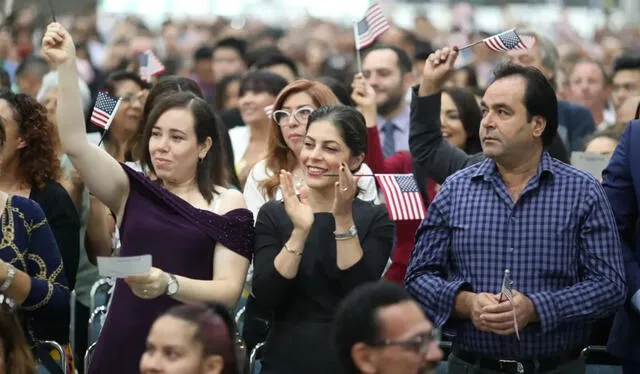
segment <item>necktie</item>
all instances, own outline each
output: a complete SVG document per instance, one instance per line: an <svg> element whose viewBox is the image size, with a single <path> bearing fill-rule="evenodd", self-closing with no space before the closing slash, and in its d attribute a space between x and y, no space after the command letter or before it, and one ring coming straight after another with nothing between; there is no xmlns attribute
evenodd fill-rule
<svg viewBox="0 0 640 374"><path fill-rule="evenodd" d="M396 127L392 122L388 121L383 126L381 131L385 134L382 146L384 157L386 158L392 155L395 151L395 143L394 132L396 131Z"/></svg>

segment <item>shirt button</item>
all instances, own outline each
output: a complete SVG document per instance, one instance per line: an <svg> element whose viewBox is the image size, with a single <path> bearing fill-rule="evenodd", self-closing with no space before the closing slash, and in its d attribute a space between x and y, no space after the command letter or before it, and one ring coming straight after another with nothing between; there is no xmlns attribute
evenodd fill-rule
<svg viewBox="0 0 640 374"><path fill-rule="evenodd" d="M513 247L509 247L508 250L509 252L513 252L514 250L514 248Z"/></svg>

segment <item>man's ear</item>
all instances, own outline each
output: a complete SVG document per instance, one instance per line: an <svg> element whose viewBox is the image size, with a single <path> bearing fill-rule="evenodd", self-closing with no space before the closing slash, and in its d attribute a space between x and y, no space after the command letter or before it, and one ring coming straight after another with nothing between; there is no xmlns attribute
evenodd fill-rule
<svg viewBox="0 0 640 374"><path fill-rule="evenodd" d="M362 373L368 374L372 374L376 372L376 367L377 357L376 353L371 350L365 343L360 342L353 345L351 349L351 358L354 364L358 369Z"/></svg>
<svg viewBox="0 0 640 374"><path fill-rule="evenodd" d="M543 134L547 124L547 120L544 118L538 115L537 115L532 118L532 134L536 137L541 138Z"/></svg>

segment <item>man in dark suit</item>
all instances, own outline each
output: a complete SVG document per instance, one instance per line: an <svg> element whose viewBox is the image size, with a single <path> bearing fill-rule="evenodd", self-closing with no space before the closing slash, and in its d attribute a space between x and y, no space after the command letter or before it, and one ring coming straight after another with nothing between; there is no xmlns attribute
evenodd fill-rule
<svg viewBox="0 0 640 374"><path fill-rule="evenodd" d="M640 373L640 230L638 226L638 219L640 215L640 121L636 120L629 123L626 127L619 143L607 167L603 173L603 185L612 207L620 234L624 259L627 284L627 301L624 309L616 314L608 343L608 351L624 360L623 370L624 374Z"/></svg>

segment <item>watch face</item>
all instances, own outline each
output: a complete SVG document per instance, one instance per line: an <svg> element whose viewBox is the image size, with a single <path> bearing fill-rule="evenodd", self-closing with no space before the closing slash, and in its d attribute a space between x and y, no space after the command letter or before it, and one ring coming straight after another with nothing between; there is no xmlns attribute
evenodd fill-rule
<svg viewBox="0 0 640 374"><path fill-rule="evenodd" d="M171 294L175 294L178 290L178 286L177 282L173 282L168 285L168 293Z"/></svg>

